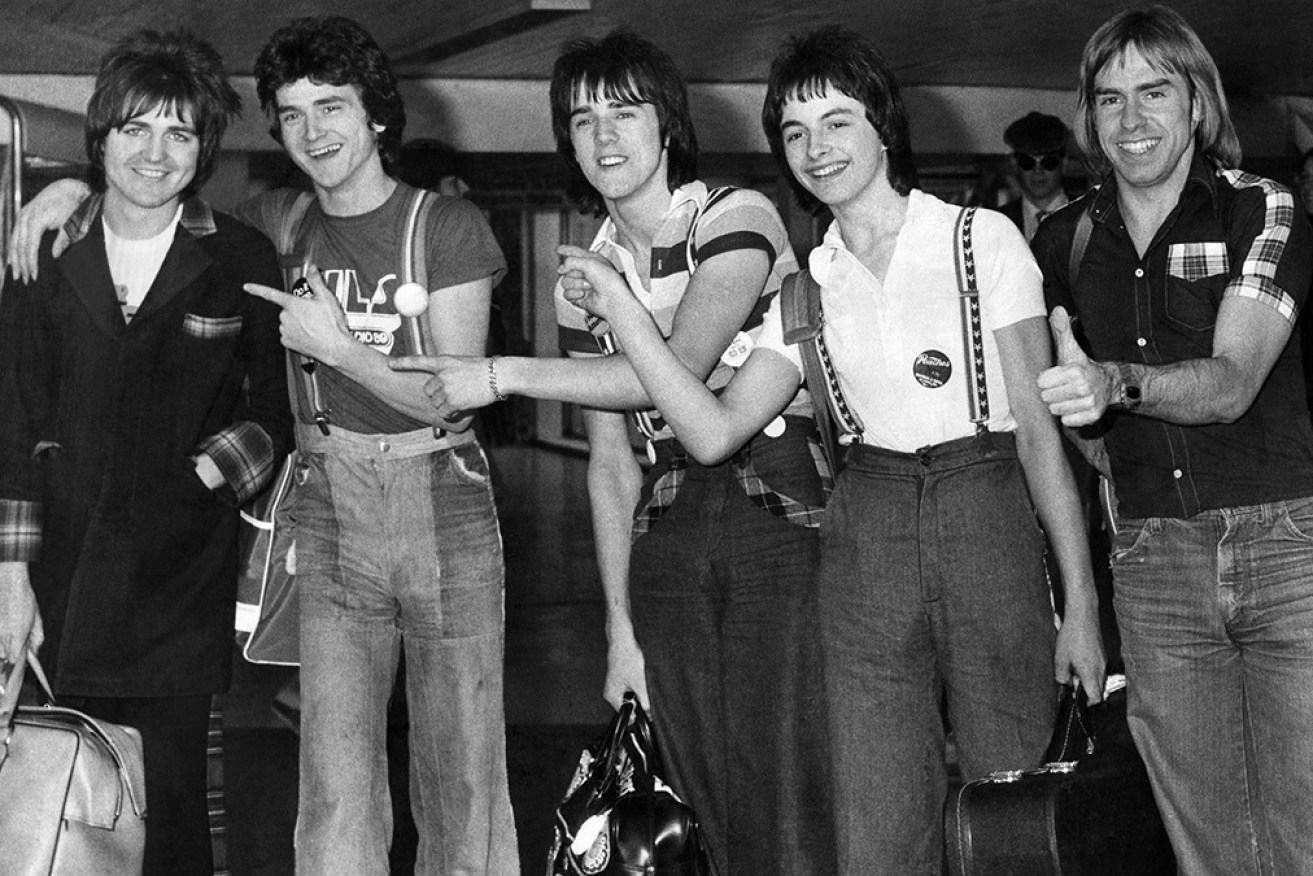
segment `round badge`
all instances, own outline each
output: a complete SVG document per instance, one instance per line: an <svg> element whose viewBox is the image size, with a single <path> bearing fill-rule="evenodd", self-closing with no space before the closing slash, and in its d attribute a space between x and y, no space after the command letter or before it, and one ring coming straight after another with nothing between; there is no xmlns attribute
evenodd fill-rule
<svg viewBox="0 0 1313 876"><path fill-rule="evenodd" d="M726 365L733 368L741 367L744 363L753 349L754 343L751 337L745 332L740 331L721 356L721 361Z"/></svg>
<svg viewBox="0 0 1313 876"><path fill-rule="evenodd" d="M952 364L947 355L937 350L931 349L917 355L913 364L913 373L917 381L923 386L929 388L936 388L941 387L947 383L952 373Z"/></svg>
<svg viewBox="0 0 1313 876"><path fill-rule="evenodd" d="M786 427L786 423L782 416L777 416L766 425L763 431L769 437L776 438L784 434Z"/></svg>

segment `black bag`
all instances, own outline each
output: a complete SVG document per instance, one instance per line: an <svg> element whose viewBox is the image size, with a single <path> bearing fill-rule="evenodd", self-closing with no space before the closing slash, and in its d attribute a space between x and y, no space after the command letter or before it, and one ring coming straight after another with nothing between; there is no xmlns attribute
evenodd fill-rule
<svg viewBox="0 0 1313 876"><path fill-rule="evenodd" d="M1146 770L1131 740L1126 721L1126 691L1112 692L1103 704L1087 708L1083 691L1074 693L1067 689L1045 764L1033 770L1003 771L964 785L946 802L945 839L948 870L954 876L1084 876L1170 876L1176 872L1174 857L1153 797Z"/></svg>
<svg viewBox="0 0 1313 876"><path fill-rule="evenodd" d="M548 876L616 876L639 873L657 876L710 876L711 870L694 813L660 777L663 770L649 719L637 701L629 694L604 733L581 753L579 765L556 815L554 837L549 857Z"/></svg>

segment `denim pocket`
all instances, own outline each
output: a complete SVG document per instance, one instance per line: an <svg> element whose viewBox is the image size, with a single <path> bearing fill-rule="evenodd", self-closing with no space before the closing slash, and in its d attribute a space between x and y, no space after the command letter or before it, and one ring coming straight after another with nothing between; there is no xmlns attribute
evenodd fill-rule
<svg viewBox="0 0 1313 876"><path fill-rule="evenodd" d="M490 480L490 470L481 446L472 442L452 448L448 455L449 470L458 482L473 487L486 488Z"/></svg>
<svg viewBox="0 0 1313 876"><path fill-rule="evenodd" d="M1301 501L1297 504L1288 504L1284 509L1274 529L1294 540L1307 544L1313 544L1313 499Z"/></svg>
<svg viewBox="0 0 1313 876"><path fill-rule="evenodd" d="M1148 548L1148 544L1155 533L1161 529L1161 522L1156 518L1146 518L1141 520L1123 519L1117 521L1117 532L1113 541L1110 559L1111 565L1138 563L1144 562Z"/></svg>
<svg viewBox="0 0 1313 876"><path fill-rule="evenodd" d="M205 317L190 313L186 313L183 320L182 327L184 334L202 340L219 340L236 337L240 334L243 323L243 317L239 315L227 317Z"/></svg>

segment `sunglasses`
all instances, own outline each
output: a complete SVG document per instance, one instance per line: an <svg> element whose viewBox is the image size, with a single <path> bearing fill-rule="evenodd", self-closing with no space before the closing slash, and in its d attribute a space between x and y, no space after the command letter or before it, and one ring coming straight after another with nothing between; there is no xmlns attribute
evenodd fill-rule
<svg viewBox="0 0 1313 876"><path fill-rule="evenodd" d="M1014 152L1014 157L1021 171L1032 171L1037 163L1046 171L1052 171L1058 168L1061 162L1061 153L1049 153L1039 156L1021 152Z"/></svg>

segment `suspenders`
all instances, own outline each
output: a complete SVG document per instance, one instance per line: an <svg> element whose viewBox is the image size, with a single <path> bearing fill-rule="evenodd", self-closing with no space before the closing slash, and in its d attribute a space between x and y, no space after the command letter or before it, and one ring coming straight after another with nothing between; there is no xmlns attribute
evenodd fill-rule
<svg viewBox="0 0 1313 876"><path fill-rule="evenodd" d="M820 287L806 268L785 279L781 291L781 310L784 342L799 345L806 384L813 394L813 405L823 445L833 471L837 471L838 448L862 439L864 427L859 417L843 397L841 386L824 341ZM978 290L972 242L972 224L977 208L963 208L957 219L954 246L966 358L971 366L966 373L970 418L979 432L986 430L989 414Z"/></svg>
<svg viewBox="0 0 1313 876"><path fill-rule="evenodd" d="M427 221L437 197L435 193L419 189L410 199L400 261L400 283L417 282L427 287ZM296 283L304 275L306 266L313 262L311 250L298 251L297 247L303 222L315 195L304 192L299 194L282 219L275 242L284 274L285 288L294 292ZM291 352L289 356L289 383L295 387L298 415L307 411L324 436L330 433L330 412L323 403L315 361ZM428 320L420 320L420 330L426 341L431 341Z"/></svg>

